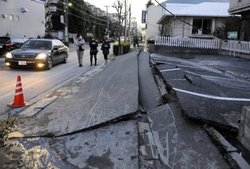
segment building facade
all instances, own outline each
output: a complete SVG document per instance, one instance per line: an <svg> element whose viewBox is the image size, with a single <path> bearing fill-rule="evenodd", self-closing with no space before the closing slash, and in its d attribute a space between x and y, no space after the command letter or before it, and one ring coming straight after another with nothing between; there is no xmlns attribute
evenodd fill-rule
<svg viewBox="0 0 250 169"><path fill-rule="evenodd" d="M157 23L162 25L161 32L161 36L179 37L183 38L187 37L202 38L214 38L213 33L218 27L222 27L227 19L231 16L228 12L229 4L228 2L204 2L199 4L176 4L174 3L170 4L166 4L166 8L170 11L174 11L173 14L167 12Z"/></svg>
<svg viewBox="0 0 250 169"><path fill-rule="evenodd" d="M230 8L229 10L230 14L235 15L241 15L241 20L239 34L239 39L241 40L250 41L250 29L249 31L250 23L250 0L230 0Z"/></svg>
<svg viewBox="0 0 250 169"><path fill-rule="evenodd" d="M9 36L23 37L27 37L27 38L40 36L44 36L45 32L45 13L44 2L36 0L0 0L0 36L11 35Z"/></svg>
<svg viewBox="0 0 250 169"><path fill-rule="evenodd" d="M146 39L149 40L153 40L155 37L156 36L160 35L160 27L157 22L165 13L161 6L158 5L156 6L153 5L151 6L147 9L147 13L146 30L145 28L146 35Z"/></svg>

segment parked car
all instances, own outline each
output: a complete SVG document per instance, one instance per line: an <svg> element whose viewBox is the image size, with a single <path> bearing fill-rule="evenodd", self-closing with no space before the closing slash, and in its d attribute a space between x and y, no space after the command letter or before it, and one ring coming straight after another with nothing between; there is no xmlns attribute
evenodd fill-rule
<svg viewBox="0 0 250 169"><path fill-rule="evenodd" d="M3 36L1 37L0 38L0 57L5 55L8 52L15 49L20 48L23 43L28 39L24 37L23 38L17 37L7 36Z"/></svg>
<svg viewBox="0 0 250 169"><path fill-rule="evenodd" d="M62 63L66 63L68 58L68 51L69 51L68 47L63 44L60 40L54 39L31 39L29 40L28 40L22 45L20 49L17 49L7 53L5 58L5 62L6 66L11 67L30 67L44 69L51 69L55 64Z"/></svg>

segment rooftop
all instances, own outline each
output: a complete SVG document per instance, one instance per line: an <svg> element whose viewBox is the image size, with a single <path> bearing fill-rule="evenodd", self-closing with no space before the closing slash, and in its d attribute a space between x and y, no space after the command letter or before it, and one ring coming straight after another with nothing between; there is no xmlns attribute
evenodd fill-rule
<svg viewBox="0 0 250 169"><path fill-rule="evenodd" d="M229 2L205 2L197 4L186 4L174 3L170 3L166 2L166 7L169 11L173 13L177 16L199 16L218 17L226 17L230 16L229 11L228 13L229 6ZM172 15L170 13L166 11L165 15L168 16Z"/></svg>

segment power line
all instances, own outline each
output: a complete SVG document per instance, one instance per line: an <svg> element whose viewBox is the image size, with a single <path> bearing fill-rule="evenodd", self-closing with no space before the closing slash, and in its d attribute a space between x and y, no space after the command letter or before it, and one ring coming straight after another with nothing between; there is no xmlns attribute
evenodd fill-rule
<svg viewBox="0 0 250 169"><path fill-rule="evenodd" d="M89 21L89 20L85 18L78 15L74 14L70 12L67 13L69 14L76 17L85 21ZM99 22L90 21L93 23L97 25L103 25L104 26L105 25L106 27L106 24L98 23ZM57 8L59 11L65 11L63 9Z"/></svg>
<svg viewBox="0 0 250 169"><path fill-rule="evenodd" d="M69 7L72 8L78 11L85 13L87 15L99 20L107 22L108 17L106 20L104 19L99 18L96 16L92 14L92 15L83 10L75 8L76 7ZM89 11L90 9L87 7L83 5L80 5L72 0L70 1L72 2L81 8L83 8Z"/></svg>
<svg viewBox="0 0 250 169"><path fill-rule="evenodd" d="M169 13L177 19L192 27L195 27L193 25L178 17L173 13L169 10L156 0L155 1L156 3Z"/></svg>
<svg viewBox="0 0 250 169"><path fill-rule="evenodd" d="M94 15L89 14L85 11L72 7L70 8L73 8L75 10L87 15L95 19L105 22L107 22L107 20L106 19L102 19L97 17Z"/></svg>
<svg viewBox="0 0 250 169"><path fill-rule="evenodd" d="M210 33L212 32L206 32L208 31L201 30L197 27L189 23L177 16L169 10L156 0L155 1L156 3L169 13L173 16L176 18L174 19L177 19L186 24L190 26L191 26L191 27L204 32L205 33L211 34Z"/></svg>

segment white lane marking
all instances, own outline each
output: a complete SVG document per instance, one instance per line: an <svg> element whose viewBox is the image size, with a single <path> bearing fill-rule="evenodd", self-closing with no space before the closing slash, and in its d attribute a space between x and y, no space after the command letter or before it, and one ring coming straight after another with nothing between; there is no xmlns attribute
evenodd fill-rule
<svg viewBox="0 0 250 169"><path fill-rule="evenodd" d="M238 98L224 97L209 95L197 93L189 91L176 88L173 88L174 90L180 92L196 96L201 97L213 99L217 100L230 101L239 101L246 102L250 102L250 99L244 98Z"/></svg>
<svg viewBox="0 0 250 169"><path fill-rule="evenodd" d="M173 68L175 69L170 69L160 70L160 72L164 72L177 71L182 69L179 68Z"/></svg>

